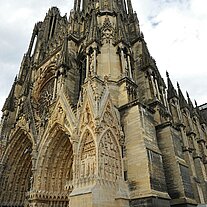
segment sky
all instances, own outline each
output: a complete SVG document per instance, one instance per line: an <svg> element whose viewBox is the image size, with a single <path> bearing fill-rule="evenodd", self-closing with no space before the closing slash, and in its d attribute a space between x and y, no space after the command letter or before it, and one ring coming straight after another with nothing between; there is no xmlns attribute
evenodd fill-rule
<svg viewBox="0 0 207 207"><path fill-rule="evenodd" d="M150 52L156 61L157 65L162 76L166 81L165 74L167 70L175 86L178 80L184 93L188 91L192 100L196 99L199 105L207 103L207 63L206 65L207 54L206 50L207 46L207 0L132 0L133 7L137 14L139 19L141 29L143 33ZM56 5L60 10L62 15L69 14L73 6L73 0L0 0L0 90L0 109L2 108L5 100L8 95L15 77L18 73L23 55L27 51L33 28L35 23L43 20L49 8Z"/></svg>

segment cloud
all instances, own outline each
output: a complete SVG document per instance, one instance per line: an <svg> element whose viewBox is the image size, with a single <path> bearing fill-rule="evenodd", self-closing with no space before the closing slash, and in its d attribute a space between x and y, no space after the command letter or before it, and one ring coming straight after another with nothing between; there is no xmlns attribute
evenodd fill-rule
<svg viewBox="0 0 207 207"><path fill-rule="evenodd" d="M132 0L134 9L137 13L140 23L141 29L144 33L147 44L152 55L155 59L159 69L163 77L165 76L165 71L168 70L174 83L178 80L183 90L188 90L193 100L197 98L199 105L207 101L206 90L207 86L206 82L207 76L206 60L207 32L207 11L206 13L207 4L207 0ZM43 20L48 9L53 6L57 6L60 10L62 15L69 12L73 6L73 0L46 0L42 1L26 0L6 0L8 1L0 0L1 7L0 12L0 65L1 74L0 77L0 107L1 109L7 95L8 95L14 79L19 70L20 65L23 55L27 50L31 36L34 24L39 21Z"/></svg>
<svg viewBox="0 0 207 207"><path fill-rule="evenodd" d="M174 83L178 80L184 92L188 90L192 98L197 100L199 104L207 102L206 87L207 70L205 61L207 41L206 37L207 35L207 15L206 11L207 1L205 0L150 0L145 1L135 0L133 2L136 8L138 16L140 21L141 29L144 33L147 44L152 55L155 59L162 76L165 76L166 69L168 70Z"/></svg>
<svg viewBox="0 0 207 207"><path fill-rule="evenodd" d="M0 27L0 68L1 72L0 79L0 109L2 108L5 101L5 97L8 95L15 77L19 70L22 58L24 54L27 50L29 44L33 29L35 23L44 19L45 15L49 8L53 6L57 6L60 10L62 15L69 12L72 7L73 1L71 0L66 2L65 0L46 0L42 1L26 0L16 0L18 1L8 0L6 1L0 0L1 7L0 10L0 20L1 18Z"/></svg>

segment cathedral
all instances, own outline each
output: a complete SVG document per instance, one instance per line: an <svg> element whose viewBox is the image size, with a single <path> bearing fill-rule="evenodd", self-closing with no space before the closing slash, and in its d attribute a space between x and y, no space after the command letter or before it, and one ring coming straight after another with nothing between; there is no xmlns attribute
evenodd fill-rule
<svg viewBox="0 0 207 207"><path fill-rule="evenodd" d="M133 10L131 0L74 0L74 7L69 16L61 16L58 8L52 7L47 13L44 20L35 24L28 50L24 55L19 72L13 84L3 107L0 129L0 207L197 207L207 207L207 104L200 106L193 104L189 95L185 96L179 84L175 87L172 83L168 72L166 84L161 76L155 61L149 51L136 14Z"/></svg>

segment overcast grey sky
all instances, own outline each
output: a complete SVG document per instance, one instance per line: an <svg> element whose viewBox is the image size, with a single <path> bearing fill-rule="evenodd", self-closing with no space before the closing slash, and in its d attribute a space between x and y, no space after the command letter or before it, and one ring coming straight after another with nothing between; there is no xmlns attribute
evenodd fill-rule
<svg viewBox="0 0 207 207"><path fill-rule="evenodd" d="M206 63L207 31L207 0L132 0L133 6L138 15L139 21L151 54L155 59L162 76L165 77L166 69L170 74L171 78L175 85L178 80L185 94L186 89L190 94L191 98L197 100L199 105L207 102L207 67ZM42 21L49 8L56 5L60 10L62 15L69 13L73 5L73 0L0 0L0 88L0 108L2 108L4 102L9 92L14 79L19 70L20 65L23 55L27 50L31 36L34 24L39 21Z"/></svg>

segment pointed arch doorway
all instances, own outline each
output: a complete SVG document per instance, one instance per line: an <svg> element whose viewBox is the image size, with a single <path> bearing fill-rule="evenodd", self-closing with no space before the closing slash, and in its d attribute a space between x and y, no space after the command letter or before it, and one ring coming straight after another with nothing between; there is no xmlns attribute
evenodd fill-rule
<svg viewBox="0 0 207 207"><path fill-rule="evenodd" d="M72 145L70 140L70 136L57 124L52 130L40 144L39 153L36 166L37 171L35 172L34 181L33 187L30 193L30 204L39 206L38 205L47 207L51 206L55 206L68 207L69 203L69 195L72 190L73 169L73 152Z"/></svg>
<svg viewBox="0 0 207 207"><path fill-rule="evenodd" d="M1 206L5 206L10 207L10 206L23 207L27 201L26 195L29 190L31 186L32 168L32 153L33 143L30 137L27 133L20 129L13 135L9 142L1 163L1 172L0 178L1 176L0 185L0 202Z"/></svg>

